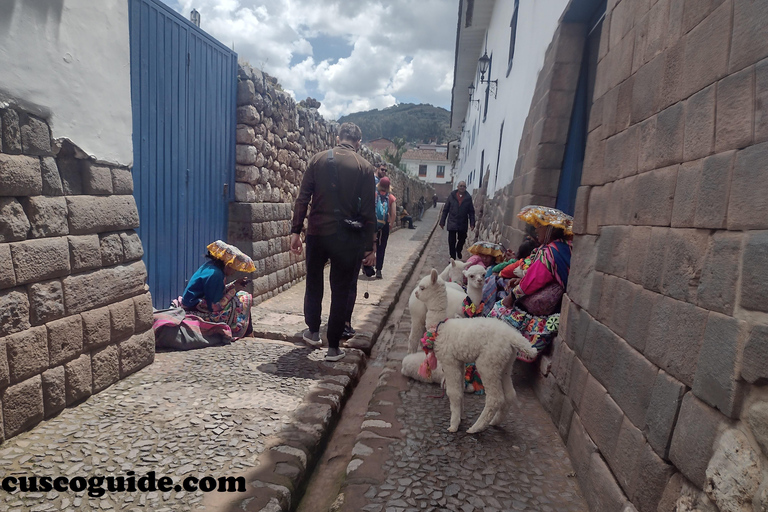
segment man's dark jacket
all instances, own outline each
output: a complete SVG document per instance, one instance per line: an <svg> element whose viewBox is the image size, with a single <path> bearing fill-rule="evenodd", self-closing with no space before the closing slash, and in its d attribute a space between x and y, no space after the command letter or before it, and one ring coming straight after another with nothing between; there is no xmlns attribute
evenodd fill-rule
<svg viewBox="0 0 768 512"><path fill-rule="evenodd" d="M465 193L460 205L457 196L457 190L454 190L447 199L444 205L440 221L440 226L446 226L446 217L447 219L447 229L450 231L468 231L468 220L470 225L475 225L475 212L470 193Z"/></svg>
<svg viewBox="0 0 768 512"><path fill-rule="evenodd" d="M321 236L334 235L340 229L339 218L354 218L359 197L360 209L359 213L365 223L364 234L364 251L372 251L376 222L374 189L375 191L374 170L371 164L356 153L353 146L343 143L333 149L337 172L339 216L335 214L334 195L330 187L332 181L330 167L327 163L329 151L323 151L312 157L303 178L298 197L295 202L291 233L300 233L311 200L311 208L309 212L307 234Z"/></svg>

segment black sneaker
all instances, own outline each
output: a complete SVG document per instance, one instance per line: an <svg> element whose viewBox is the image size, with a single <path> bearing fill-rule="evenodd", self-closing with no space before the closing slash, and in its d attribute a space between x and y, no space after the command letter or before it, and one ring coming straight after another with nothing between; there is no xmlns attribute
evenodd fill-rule
<svg viewBox="0 0 768 512"><path fill-rule="evenodd" d="M328 348L327 353L325 357L325 361L334 362L338 361L344 358L346 354L344 350L337 348Z"/></svg>
<svg viewBox="0 0 768 512"><path fill-rule="evenodd" d="M378 279L383 279L382 274L380 270L377 270L376 273L375 278Z"/></svg>
<svg viewBox="0 0 768 512"><path fill-rule="evenodd" d="M355 336L356 332L351 326L345 325L343 332L341 336L342 339L349 339Z"/></svg>

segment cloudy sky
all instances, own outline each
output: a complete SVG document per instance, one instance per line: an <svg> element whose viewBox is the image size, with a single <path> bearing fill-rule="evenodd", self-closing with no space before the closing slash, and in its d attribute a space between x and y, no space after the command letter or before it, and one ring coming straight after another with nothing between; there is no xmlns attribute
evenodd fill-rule
<svg viewBox="0 0 768 512"><path fill-rule="evenodd" d="M452 82L458 0L165 0L185 17L195 7L201 14L201 27L227 46L234 47L240 58L278 78L283 87L300 100L310 96L322 102L321 112L326 118L335 119L348 113L391 106L397 103L427 103L449 109Z"/></svg>

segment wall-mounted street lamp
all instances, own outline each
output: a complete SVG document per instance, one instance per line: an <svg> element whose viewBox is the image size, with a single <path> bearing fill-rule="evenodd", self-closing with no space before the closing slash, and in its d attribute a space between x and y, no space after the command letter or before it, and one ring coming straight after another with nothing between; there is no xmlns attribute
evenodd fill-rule
<svg viewBox="0 0 768 512"><path fill-rule="evenodd" d="M479 109L480 100L478 99L473 99L475 88L474 83L473 83L468 87L469 93L469 100L470 104L477 102L477 108Z"/></svg>
<svg viewBox="0 0 768 512"><path fill-rule="evenodd" d="M491 59L487 54L487 49L479 60L479 63L481 75L480 83L487 83L489 88L491 89L494 95L494 99L496 99L498 83L498 80L491 80L489 68L490 63ZM485 81L484 76L487 71L489 74L489 79Z"/></svg>

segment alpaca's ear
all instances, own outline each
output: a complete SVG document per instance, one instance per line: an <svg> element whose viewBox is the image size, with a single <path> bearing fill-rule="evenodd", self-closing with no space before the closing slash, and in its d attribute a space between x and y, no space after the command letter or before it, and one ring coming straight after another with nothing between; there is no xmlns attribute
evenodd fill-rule
<svg viewBox="0 0 768 512"><path fill-rule="evenodd" d="M454 267L456 266L456 260L452 258L451 259L451 266Z"/></svg>
<svg viewBox="0 0 768 512"><path fill-rule="evenodd" d="M438 278L438 274L436 270L436 269L433 268L431 271L430 278L431 276L431 281L433 284L436 283L436 282Z"/></svg>
<svg viewBox="0 0 768 512"><path fill-rule="evenodd" d="M462 270L462 274L466 277L469 277L468 271L466 270Z"/></svg>

